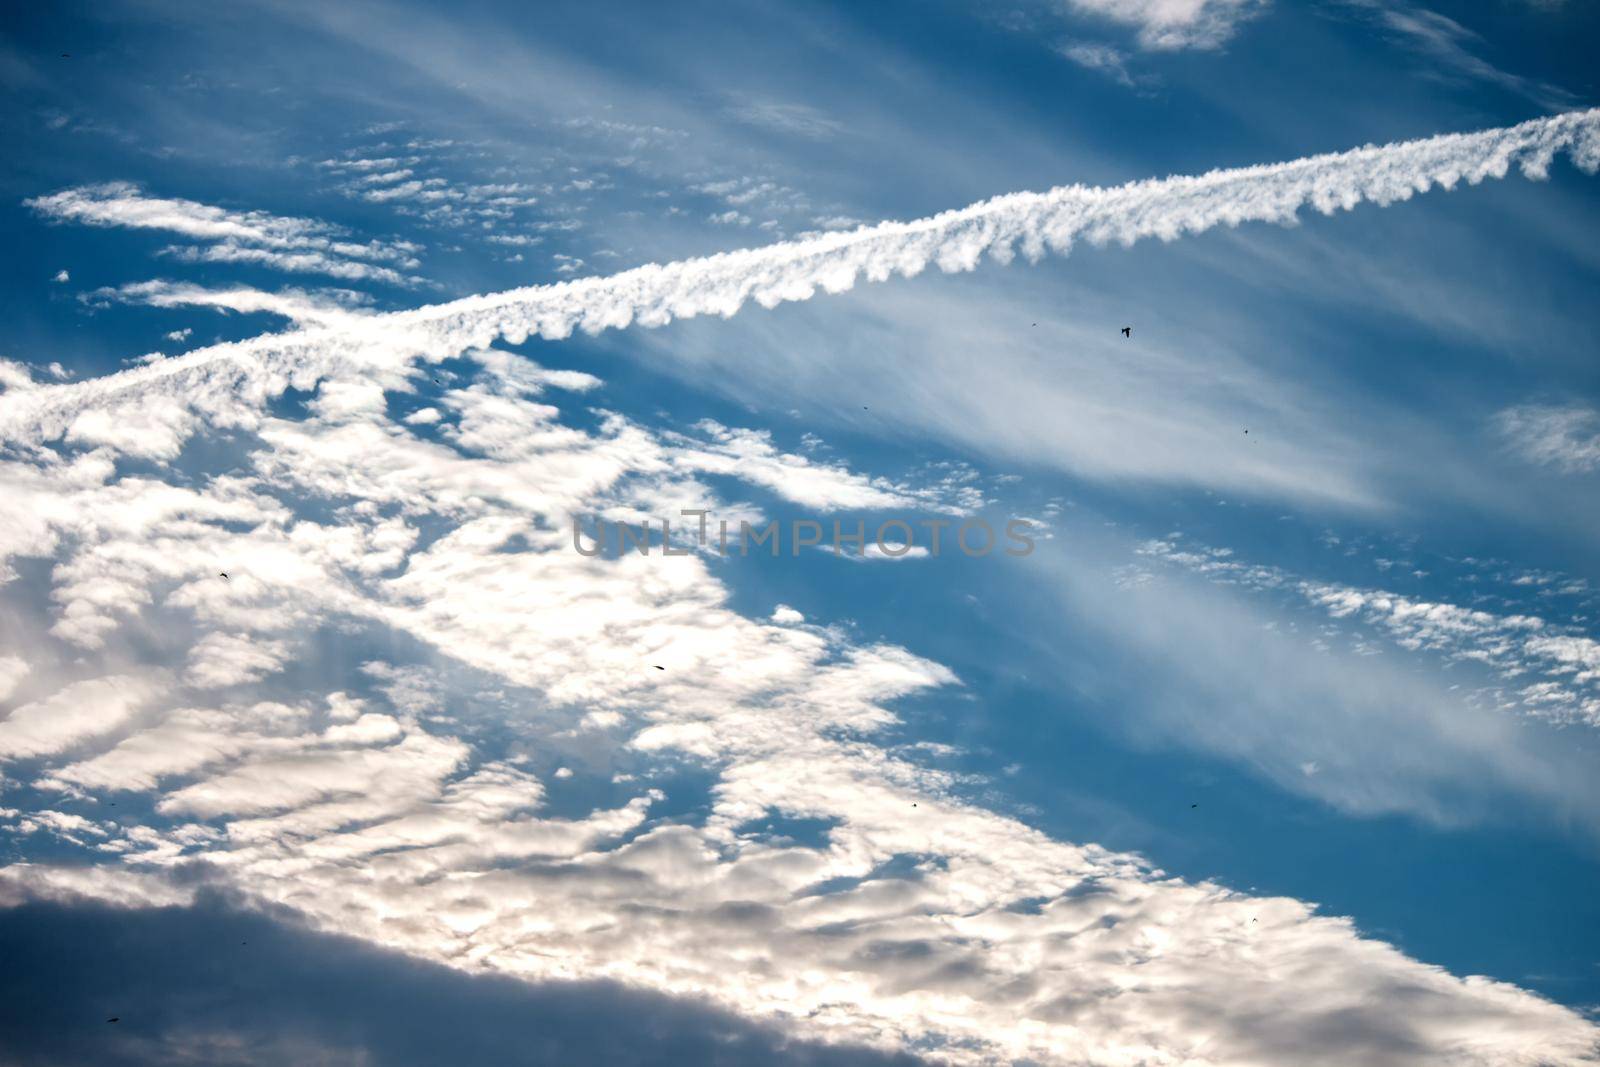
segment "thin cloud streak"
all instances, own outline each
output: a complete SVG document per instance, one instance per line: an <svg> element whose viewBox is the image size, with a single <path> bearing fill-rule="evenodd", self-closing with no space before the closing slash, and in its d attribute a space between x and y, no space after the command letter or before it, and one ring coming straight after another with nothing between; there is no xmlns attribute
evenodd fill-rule
<svg viewBox="0 0 1600 1067"><path fill-rule="evenodd" d="M1557 86L1504 71L1477 55L1472 49L1484 43L1480 36L1453 19L1424 8L1388 4L1375 0L1345 0L1354 6L1372 11L1381 26L1399 35L1421 56L1431 59L1444 71L1502 88L1551 111L1571 108L1577 101L1573 94Z"/></svg>
<svg viewBox="0 0 1600 1067"><path fill-rule="evenodd" d="M1097 246L1157 237L1165 241L1252 221L1290 224L1307 205L1325 214L1370 202L1383 207L1432 189L1505 177L1515 165L1527 178L1542 179L1562 151L1585 173L1600 171L1600 108L1469 134L1456 134L1185 177L1146 180L1112 188L1060 187L1045 193L1016 193L912 222L896 222L591 278L472 297L328 328L267 336L195 351L183 357L76 385L37 389L0 408L0 437L53 438L67 431L73 414L172 377L203 379L208 401L221 392L262 388L262 380L305 387L321 377L329 360L385 363L443 359L502 339L517 345L536 335L551 340L633 325L657 327L676 319L715 313L728 318L752 300L764 307L847 291L863 278L871 282L915 276L932 264L947 273L974 270L985 255L1004 264L1020 253L1032 262L1051 252L1065 256L1079 240Z"/></svg>
<svg viewBox="0 0 1600 1067"><path fill-rule="evenodd" d="M1496 428L1508 447L1522 458L1534 464L1553 467L1568 474L1581 474L1600 468L1600 412L1580 404L1561 405L1525 405L1509 408L1497 414L1494 421Z"/></svg>
<svg viewBox="0 0 1600 1067"><path fill-rule="evenodd" d="M313 219L278 216L262 211L237 212L189 200L147 196L139 186L122 181L72 188L24 201L24 205L51 220L92 226L161 231L210 244L206 247L172 247L162 252L184 261L213 262L250 262L285 272L326 274L351 280L375 281L404 286L421 283L399 272L420 266L415 254L421 249L409 242L350 241L338 227Z"/></svg>
<svg viewBox="0 0 1600 1067"><path fill-rule="evenodd" d="M1175 538L1145 541L1136 551L1141 558L1179 566L1216 581L1261 591L1287 591L1336 620L1359 622L1389 637L1400 649L1437 652L1448 663L1476 662L1492 670L1515 694L1510 697L1486 690L1484 694L1506 707L1557 724L1579 723L1600 727L1600 644L1575 626L1524 613L1498 614L1450 603L1408 597L1388 590L1359 587L1304 578L1273 567L1233 560L1231 550L1180 546Z"/></svg>

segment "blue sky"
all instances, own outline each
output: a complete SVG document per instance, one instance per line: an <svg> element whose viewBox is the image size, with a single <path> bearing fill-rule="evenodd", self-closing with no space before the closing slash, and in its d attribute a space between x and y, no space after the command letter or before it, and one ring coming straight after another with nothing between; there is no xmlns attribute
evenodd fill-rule
<svg viewBox="0 0 1600 1067"><path fill-rule="evenodd" d="M0 1048L15 1063L366 1062L613 1062L1588 1063L1600 1056L1600 788L1594 737L1600 726L1600 346L1595 316L1600 13L1579 2L1041 0L1020 3L671 5L246 3L209 15L175 3L70 5L3 16L0 306L0 943ZM687 508L759 523L1031 522L1034 552L844 560L826 552L587 558L572 550L571 522L674 520ZM441 1006L425 1036L397 1041L421 1002ZM210 945L256 949L220 971Z"/></svg>

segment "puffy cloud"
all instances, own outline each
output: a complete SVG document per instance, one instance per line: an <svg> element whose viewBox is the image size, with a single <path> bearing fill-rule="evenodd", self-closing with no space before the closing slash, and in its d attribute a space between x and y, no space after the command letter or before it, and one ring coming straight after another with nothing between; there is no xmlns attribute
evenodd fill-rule
<svg viewBox="0 0 1600 1067"><path fill-rule="evenodd" d="M8 698L30 671L28 663L19 656L0 656L0 701Z"/></svg>
<svg viewBox="0 0 1600 1067"><path fill-rule="evenodd" d="M13 864L0 878L15 899L82 894L127 905L193 899L178 871L199 863L245 899L426 959L529 978L600 978L701 999L823 1039L931 1051L950 1061L1409 1062L1453 1056L1465 1063L1580 1062L1596 1033L1578 1016L1513 987L1428 968L1293 899L1257 898L1169 878L1137 858L1060 842L955 796L950 778L874 743L901 696L958 682L947 669L892 646L858 644L782 608L765 623L737 615L702 557L585 559L548 522L573 502L603 511L635 467L661 474L676 448L621 422L580 433L525 396L546 384L493 356L495 367L439 397L465 426L457 439L423 443L379 405L336 400L299 419L260 418L249 484L214 477L180 491L55 464L33 474L63 480L62 530L30 549L60 553L61 612L115 574L118 603L141 602L142 625L197 628L176 691L125 709L126 682L79 681L13 714L4 726L12 751L47 760L37 785L68 800L27 814L16 832L48 833L99 861L85 870ZM283 636L337 623L431 648L438 662L333 669L327 694L279 674ZM545 763L554 789L582 781L598 751L619 768L620 802L559 814L528 760ZM710 804L699 818L659 818L653 772L686 763L709 775ZM106 791L147 792L155 812L108 822L71 809ZM764 831L772 817L815 820L827 829L810 842ZM280 501L343 500L325 524ZM396 490L382 476L390 452L411 481ZM101 604L107 641L132 619ZM405 530L443 517L446 529L422 543ZM515 492L537 456L541 492ZM276 700L237 700L237 689L266 685ZM211 559L231 559L228 582L211 573ZM181 538L185 552L139 552ZM596 728L623 747L595 750ZM488 699L493 721L464 704ZM338 443L360 428L361 449Z"/></svg>
<svg viewBox="0 0 1600 1067"><path fill-rule="evenodd" d="M285 661L288 649L284 642L267 640L244 634L211 633L194 646L190 653L186 682L197 688L220 688L239 685L258 680L277 671Z"/></svg>
<svg viewBox="0 0 1600 1067"><path fill-rule="evenodd" d="M0 725L0 761L53 755L71 749L79 744L120 731L165 693L167 687L158 678L123 675L76 682L44 699L17 707Z"/></svg>

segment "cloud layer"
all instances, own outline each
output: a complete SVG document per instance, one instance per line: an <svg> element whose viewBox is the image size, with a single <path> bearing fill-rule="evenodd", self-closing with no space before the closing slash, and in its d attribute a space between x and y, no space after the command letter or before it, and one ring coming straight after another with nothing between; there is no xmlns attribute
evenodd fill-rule
<svg viewBox="0 0 1600 1067"><path fill-rule="evenodd" d="M418 423L412 381L377 382L355 365L326 380L303 412L274 413L262 395L253 422L214 441L241 451L221 472L119 469L110 450L140 446L102 426L103 443L6 459L0 523L6 559L51 559L44 583L13 578L4 625L32 637L0 744L13 807L0 825L32 854L40 841L75 860L14 863L0 871L0 894L13 900L92 898L130 907L183 904L211 885L304 922L464 970L540 980L599 979L704 1000L808 1038L922 1053L947 1062L1246 1063L1585 1063L1600 1034L1578 1015L1511 986L1428 967L1295 899L1257 897L1170 877L1138 857L1059 841L964 798L961 782L886 745L899 699L959 681L942 665L777 611L764 622L731 611L726 588L701 556L588 559L568 549L565 517L717 503L693 478L708 466L760 488L780 483L772 465L796 462L759 436L715 424L664 437L612 414L588 431L563 418L562 394L589 397L600 385L483 349L450 385L426 398L439 418ZM848 510L919 493L844 470L799 464L796 500Z"/></svg>
<svg viewBox="0 0 1600 1067"><path fill-rule="evenodd" d="M1600 166L1599 112L1192 178L1008 196L947 215L387 315L334 315L296 332L225 345L73 386L42 384L9 364L0 409L0 632L18 635L0 663L2 828L31 858L0 868L0 901L87 897L128 907L185 904L217 886L255 906L464 971L538 980L606 980L710 1003L810 1039L911 1051L955 1063L1035 1061L1111 1064L1579 1064L1596 1062L1600 1031L1578 1014L1511 985L1430 967L1305 903L1174 878L1140 857L1058 840L969 799L966 783L891 746L905 697L961 683L945 665L778 607L764 620L733 611L729 586L704 556L588 558L569 550L567 521L576 514L628 516L723 505L711 476L821 510L982 507L957 486L905 484L785 452L766 434L710 423L666 433L591 406L603 384L583 373L547 371L491 345L794 301L872 280L1150 236L1166 239L1250 220L1287 222L1306 204L1327 212L1522 170L1538 177L1563 150L1588 171ZM266 221L183 211L197 239L300 240ZM214 303L205 293L159 289L142 297Z"/></svg>

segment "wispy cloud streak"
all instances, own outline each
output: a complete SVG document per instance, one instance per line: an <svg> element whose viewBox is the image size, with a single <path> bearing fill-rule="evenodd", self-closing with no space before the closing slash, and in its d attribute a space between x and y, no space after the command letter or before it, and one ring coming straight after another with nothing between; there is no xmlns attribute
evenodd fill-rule
<svg viewBox="0 0 1600 1067"><path fill-rule="evenodd" d="M444 358L503 339L515 345L535 336L553 340L633 325L656 328L675 319L710 314L731 316L752 300L767 308L898 276L913 277L932 265L945 272L972 271L986 256L999 262L1069 253L1076 243L1129 245L1152 236L1165 241L1248 222L1291 223L1307 206L1326 215L1367 203L1385 206L1427 191L1505 177L1515 167L1531 179L1543 178L1557 155L1564 152L1587 174L1600 170L1600 108L1469 134L1456 134L1190 176L1146 180L1110 188L1064 186L1042 193L1014 193L921 220L896 222L591 278L472 297L350 323L207 348L161 364L71 386L34 390L0 406L0 436L58 437L84 405L113 403L120 392L138 393L158 377L183 376L215 404L226 390L262 388L262 379L285 382L292 371L298 385L315 381L327 359L376 365Z"/></svg>
<svg viewBox="0 0 1600 1067"><path fill-rule="evenodd" d="M132 183L117 182L71 188L23 202L50 220L94 226L159 231L210 244L205 247L174 247L165 253L187 261L252 262L276 270L299 273L321 273L340 278L408 285L415 283L394 268L416 269L418 247L408 242L351 241L335 226L313 219L279 216L261 211L234 211L185 199L152 197Z"/></svg>
<svg viewBox="0 0 1600 1067"><path fill-rule="evenodd" d="M1499 614L1446 602L1413 598L1390 591L1306 579L1274 567L1246 563L1233 559L1231 550L1195 546L1184 549L1171 538L1147 541L1138 548L1139 556L1182 566L1216 581L1263 591L1276 590L1295 594L1333 619L1356 621L1387 635L1401 649L1436 652L1448 663L1479 663L1512 688L1512 692L1484 691L1496 703L1557 724L1581 723L1600 727L1600 643L1577 627L1524 613Z"/></svg>
<svg viewBox="0 0 1600 1067"><path fill-rule="evenodd" d="M1442 71L1500 87L1552 111L1571 108L1577 99L1571 93L1557 86L1504 71L1479 56L1474 50L1484 43L1480 36L1453 19L1427 9L1387 3L1382 0L1345 0L1353 6L1372 11L1381 26L1398 35L1421 55L1434 61Z"/></svg>
<svg viewBox="0 0 1600 1067"><path fill-rule="evenodd" d="M1526 405L1509 408L1499 413L1494 420L1499 433L1512 450L1530 462L1554 467L1567 473L1584 473L1600 468L1600 411L1578 404L1562 405Z"/></svg>

